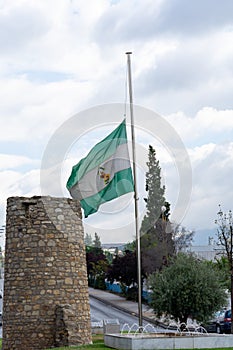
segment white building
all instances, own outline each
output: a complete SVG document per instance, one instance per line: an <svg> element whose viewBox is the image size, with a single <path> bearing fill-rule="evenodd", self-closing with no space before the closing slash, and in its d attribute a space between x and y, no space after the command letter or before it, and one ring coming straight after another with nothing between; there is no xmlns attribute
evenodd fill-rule
<svg viewBox="0 0 233 350"><path fill-rule="evenodd" d="M220 258L224 255L224 249L220 246L212 244L207 244L209 245L203 245L191 246L186 249L186 252L190 252L194 253L197 257L207 259L205 260L213 261Z"/></svg>

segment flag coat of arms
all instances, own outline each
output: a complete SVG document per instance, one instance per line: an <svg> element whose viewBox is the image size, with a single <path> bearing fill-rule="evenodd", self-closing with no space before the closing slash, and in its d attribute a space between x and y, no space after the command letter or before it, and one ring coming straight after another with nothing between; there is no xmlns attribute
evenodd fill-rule
<svg viewBox="0 0 233 350"><path fill-rule="evenodd" d="M126 123L125 119L112 133L93 147L85 158L81 159L79 163L73 166L72 171L66 186L70 193L72 198L79 199L82 208L83 208L85 217L98 211L99 206L104 203L127 193L134 191L134 185L127 143Z"/></svg>

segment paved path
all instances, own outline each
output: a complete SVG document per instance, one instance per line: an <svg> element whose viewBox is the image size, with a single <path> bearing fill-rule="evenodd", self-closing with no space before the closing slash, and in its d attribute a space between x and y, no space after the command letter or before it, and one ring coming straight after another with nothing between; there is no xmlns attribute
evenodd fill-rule
<svg viewBox="0 0 233 350"><path fill-rule="evenodd" d="M125 298L110 292L91 288L89 288L89 295L97 299L113 306L134 315L138 315L138 303L131 301L126 300ZM147 305L142 304L142 315L144 319L151 323L158 324L158 322L156 322L154 314L152 309Z"/></svg>

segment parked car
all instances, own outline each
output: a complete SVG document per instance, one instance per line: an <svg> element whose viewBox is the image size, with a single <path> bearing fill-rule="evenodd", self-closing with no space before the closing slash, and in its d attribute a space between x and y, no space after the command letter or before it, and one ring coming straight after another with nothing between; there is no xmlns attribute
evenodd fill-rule
<svg viewBox="0 0 233 350"><path fill-rule="evenodd" d="M213 318L211 319L206 323L203 326L209 333L214 332L219 334L224 333L230 333L231 331L231 310L227 309L229 310L222 310L215 313Z"/></svg>
<svg viewBox="0 0 233 350"><path fill-rule="evenodd" d="M224 318L224 320L220 322L219 323L221 333L231 333L231 310L227 310L225 313Z"/></svg>

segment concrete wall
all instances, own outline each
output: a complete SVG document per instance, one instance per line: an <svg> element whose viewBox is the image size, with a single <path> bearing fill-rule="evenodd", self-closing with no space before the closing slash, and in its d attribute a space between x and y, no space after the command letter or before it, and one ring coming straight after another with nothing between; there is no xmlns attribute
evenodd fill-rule
<svg viewBox="0 0 233 350"><path fill-rule="evenodd" d="M86 344L91 342L91 333L90 312L86 268L86 259L80 206L78 202L67 198L37 197L28 198L22 197L10 197L7 202L6 241L5 260L4 298L3 309L3 350L33 350L51 348L55 346L74 345Z"/></svg>

